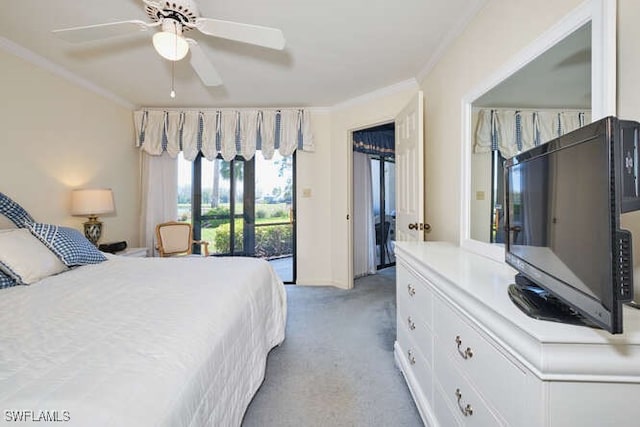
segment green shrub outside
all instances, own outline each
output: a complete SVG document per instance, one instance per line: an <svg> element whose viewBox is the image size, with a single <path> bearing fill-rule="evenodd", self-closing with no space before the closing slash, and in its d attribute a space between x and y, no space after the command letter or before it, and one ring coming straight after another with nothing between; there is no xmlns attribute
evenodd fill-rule
<svg viewBox="0 0 640 427"><path fill-rule="evenodd" d="M228 253L230 245L230 224L226 223L219 226L215 229L215 236L214 241L215 253ZM242 251L243 237L243 227L241 223L237 223L234 230L235 240L235 251Z"/></svg>
<svg viewBox="0 0 640 427"><path fill-rule="evenodd" d="M276 209L278 210L274 210L271 214L271 218L274 218L287 217L287 213L286 211L281 209Z"/></svg>
<svg viewBox="0 0 640 427"><path fill-rule="evenodd" d="M267 258L287 255L291 255L293 252L292 226L288 225L273 225L275 226L256 227L255 231L256 245L256 255L260 257L267 257Z"/></svg>
<svg viewBox="0 0 640 427"><path fill-rule="evenodd" d="M269 258L293 254L292 239L292 227L288 225L273 225L275 226L255 227L256 256ZM223 224L216 228L215 232L214 245L216 253L228 253L230 242L230 224ZM237 224L234 231L236 244L235 251L242 251L243 235L243 227Z"/></svg>
<svg viewBox="0 0 640 427"><path fill-rule="evenodd" d="M216 228L226 223L228 224L229 219L230 211L228 207L216 207L208 210L203 216L217 216L220 218L204 219L202 221L202 228Z"/></svg>

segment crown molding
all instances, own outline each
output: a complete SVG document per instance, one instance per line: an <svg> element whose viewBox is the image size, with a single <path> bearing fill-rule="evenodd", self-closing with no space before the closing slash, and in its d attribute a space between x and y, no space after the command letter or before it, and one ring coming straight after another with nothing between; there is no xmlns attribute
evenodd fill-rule
<svg viewBox="0 0 640 427"><path fill-rule="evenodd" d="M101 96L125 108L132 110L136 110L136 105L89 81L77 75L46 58L39 55L10 40L0 36L0 48L11 54L67 80L74 84Z"/></svg>
<svg viewBox="0 0 640 427"><path fill-rule="evenodd" d="M416 77L418 82L422 82L433 68L442 58L447 50L455 40L459 37L479 11L484 7L488 0L479 0L474 6L470 8L463 14L461 19L452 27L442 39L435 51L423 68L418 73Z"/></svg>
<svg viewBox="0 0 640 427"><path fill-rule="evenodd" d="M411 78L386 87L381 88L365 94L347 100L334 105L329 109L332 111L340 110L368 103L377 99L404 91L410 89L418 90L419 88L418 82L415 78Z"/></svg>
<svg viewBox="0 0 640 427"><path fill-rule="evenodd" d="M331 107L307 107L309 108L305 108L305 110L311 113L323 114L327 114L331 113L332 110Z"/></svg>

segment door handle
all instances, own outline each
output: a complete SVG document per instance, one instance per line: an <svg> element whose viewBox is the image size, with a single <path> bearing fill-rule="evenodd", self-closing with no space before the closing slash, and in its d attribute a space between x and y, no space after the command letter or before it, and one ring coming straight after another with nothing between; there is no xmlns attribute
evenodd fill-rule
<svg viewBox="0 0 640 427"><path fill-rule="evenodd" d="M428 232L432 229L431 228L430 224L426 223L409 223L408 226L409 230L419 230Z"/></svg>

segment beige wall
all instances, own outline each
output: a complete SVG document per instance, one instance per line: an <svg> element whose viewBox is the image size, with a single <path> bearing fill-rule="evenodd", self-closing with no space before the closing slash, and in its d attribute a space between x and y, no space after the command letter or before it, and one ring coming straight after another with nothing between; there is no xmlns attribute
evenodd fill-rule
<svg viewBox="0 0 640 427"><path fill-rule="evenodd" d="M432 227L429 240L445 240L457 243L459 239L461 152L460 148L461 140L462 107L461 102L463 96L488 79L504 64L582 2L582 0L544 0L533 2L516 2L505 0L489 0L485 6L471 22L458 39L447 49L446 53L421 83L425 99L425 217Z"/></svg>
<svg viewBox="0 0 640 427"><path fill-rule="evenodd" d="M637 23L640 18L640 3L636 0L618 0L618 25L617 29L618 61L617 75L618 79L618 93L617 112L619 117L640 121L640 80L637 73L640 68L640 28Z"/></svg>
<svg viewBox="0 0 640 427"><path fill-rule="evenodd" d="M640 3L636 0L618 0L617 54L618 54L617 68L618 88L617 115L621 118L640 121L640 80L637 73L640 68L640 29L638 25L638 19L640 19ZM640 265L640 211L622 215L622 226L633 233L633 242L634 266ZM640 301L640 289L636 285L635 294L635 301Z"/></svg>
<svg viewBox="0 0 640 427"><path fill-rule="evenodd" d="M117 214L103 217L104 228L102 241L128 240L132 246L138 243L139 190L138 177L138 152L134 147L131 111L4 51L0 51L0 67L2 74L0 81L0 148L0 190L24 206L38 221L71 226L81 229L84 219L69 216L70 189L82 187L110 187L114 191Z"/></svg>
<svg viewBox="0 0 640 427"><path fill-rule="evenodd" d="M331 127L331 117L329 112L311 112L312 132L315 144L315 152L306 152L300 151L296 154L297 158L296 182L297 202L297 283L308 285L327 285L331 283L331 242L332 234L329 220L332 208L331 191L330 183L331 177L330 163L331 153L330 135ZM310 191L310 196L303 197L304 190Z"/></svg>

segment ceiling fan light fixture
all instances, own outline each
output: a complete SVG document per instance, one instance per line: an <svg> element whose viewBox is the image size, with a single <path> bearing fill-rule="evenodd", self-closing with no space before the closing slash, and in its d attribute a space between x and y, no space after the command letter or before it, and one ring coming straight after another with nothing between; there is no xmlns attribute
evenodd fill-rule
<svg viewBox="0 0 640 427"><path fill-rule="evenodd" d="M185 38L181 35L182 32L181 25L172 19L165 19L162 24L163 30L154 34L152 39L153 45L158 54L164 58L171 61L178 61L184 58L188 52L189 48L189 45Z"/></svg>

